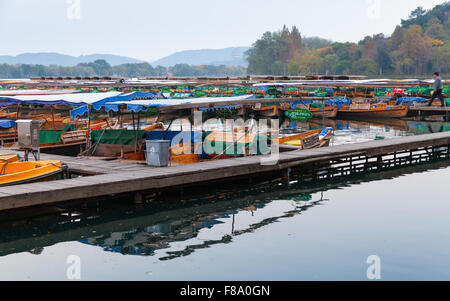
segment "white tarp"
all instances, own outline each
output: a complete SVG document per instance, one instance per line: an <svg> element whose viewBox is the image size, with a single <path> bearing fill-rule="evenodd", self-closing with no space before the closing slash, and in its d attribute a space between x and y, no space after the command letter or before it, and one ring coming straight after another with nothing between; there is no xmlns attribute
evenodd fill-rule
<svg viewBox="0 0 450 301"><path fill-rule="evenodd" d="M0 90L0 97L5 96L9 96L30 95L51 95L62 94L66 94L81 93L79 92L81 91L72 89L58 90L45 90L31 89L29 90Z"/></svg>
<svg viewBox="0 0 450 301"><path fill-rule="evenodd" d="M244 96L226 97L208 97L198 98L176 99L154 99L142 100L126 101L106 102L107 105L115 104L115 105L119 104L138 105L149 107L154 106L174 106L186 104L193 104L206 105L212 102L218 102L239 101L254 98L254 95L242 95Z"/></svg>
<svg viewBox="0 0 450 301"><path fill-rule="evenodd" d="M71 94L49 95L22 95L10 97L6 97L10 100L13 100L21 102L32 102L49 103L60 102L70 104L78 104L82 103L87 104L93 104L100 101L110 98L115 97L122 94L122 92L103 92L101 93L77 93Z"/></svg>
<svg viewBox="0 0 450 301"><path fill-rule="evenodd" d="M368 80L306 80L300 81L284 82L264 83L254 84L254 87L274 87L279 86L283 87L290 86L305 86L312 85L310 86L331 85L343 85L347 84L354 85L386 85L405 84L416 85L428 83L431 81L427 81L415 79L394 80L390 79L370 79Z"/></svg>

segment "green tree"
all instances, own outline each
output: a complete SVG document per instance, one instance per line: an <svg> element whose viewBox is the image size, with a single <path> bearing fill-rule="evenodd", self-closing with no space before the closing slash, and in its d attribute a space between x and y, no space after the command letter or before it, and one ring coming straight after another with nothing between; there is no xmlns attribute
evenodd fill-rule
<svg viewBox="0 0 450 301"><path fill-rule="evenodd" d="M374 76L377 75L378 71L378 66L376 62L372 59L362 58L353 63L353 72L357 73L358 74L365 74L370 76Z"/></svg>

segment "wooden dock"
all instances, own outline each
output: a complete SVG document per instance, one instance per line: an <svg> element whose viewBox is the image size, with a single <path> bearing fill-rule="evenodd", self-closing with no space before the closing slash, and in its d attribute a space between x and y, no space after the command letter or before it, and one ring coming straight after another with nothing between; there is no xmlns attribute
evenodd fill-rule
<svg viewBox="0 0 450 301"><path fill-rule="evenodd" d="M178 190L184 187L201 186L211 182L220 181L230 181L243 178L248 179L267 174L278 174L282 178L288 178L297 174L299 179L303 179L303 174L312 170L319 176L324 171L316 172L315 166L327 166L336 173L344 174L358 170L358 164L363 165L362 170L379 168L385 164L391 164L393 158L399 157L398 161L400 165L407 165L422 159L426 154L437 156L442 159L450 159L450 132L404 137L389 140L375 141L309 150L288 152L279 154L279 159L274 165L261 165L262 156L235 158L185 165L161 168L154 168L138 164L132 164L115 161L106 161L41 154L41 160L61 160L74 172L87 175L79 178L47 182L34 183L0 188L0 210L6 210L76 200L88 200L94 198L106 198L113 195L128 194L142 195L148 192L157 192L167 190ZM333 164L346 166L332 167ZM332 176L331 172L326 176Z"/></svg>
<svg viewBox="0 0 450 301"><path fill-rule="evenodd" d="M423 112L427 113L444 114L450 112L450 107L431 107L426 106L422 107L410 107L409 111L421 113Z"/></svg>

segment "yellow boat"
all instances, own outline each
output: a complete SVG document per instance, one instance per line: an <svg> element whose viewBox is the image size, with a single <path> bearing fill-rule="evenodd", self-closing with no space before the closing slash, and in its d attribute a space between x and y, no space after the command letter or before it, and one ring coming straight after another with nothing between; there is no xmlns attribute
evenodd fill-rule
<svg viewBox="0 0 450 301"><path fill-rule="evenodd" d="M17 155L7 154L5 155L0 155L0 165L1 163L10 162L15 162L19 161L19 157Z"/></svg>
<svg viewBox="0 0 450 301"><path fill-rule="evenodd" d="M0 186L6 186L26 183L56 179L58 174L62 173L64 171L64 167L60 161L31 161L29 162L8 162L1 164L0 173Z"/></svg>

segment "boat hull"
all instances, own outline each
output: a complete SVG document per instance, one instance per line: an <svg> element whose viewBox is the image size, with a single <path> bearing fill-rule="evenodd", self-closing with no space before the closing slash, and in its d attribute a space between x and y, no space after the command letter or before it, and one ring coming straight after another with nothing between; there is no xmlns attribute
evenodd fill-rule
<svg viewBox="0 0 450 301"><path fill-rule="evenodd" d="M28 183L45 181L52 180L56 179L58 175L64 172L65 168L60 161L36 161L34 162L19 162L5 163L1 165L1 169L2 175L0 175L0 187L9 186Z"/></svg>
<svg viewBox="0 0 450 301"><path fill-rule="evenodd" d="M371 110L363 109L342 109L338 111L338 116L343 117L358 117L381 118L400 118L408 116L408 107L402 106L398 108L393 108L388 110L386 109L369 109Z"/></svg>
<svg viewBox="0 0 450 301"><path fill-rule="evenodd" d="M325 108L315 109L311 108L309 109L315 118L333 118L337 117L338 112L338 108L336 107L323 107Z"/></svg>

